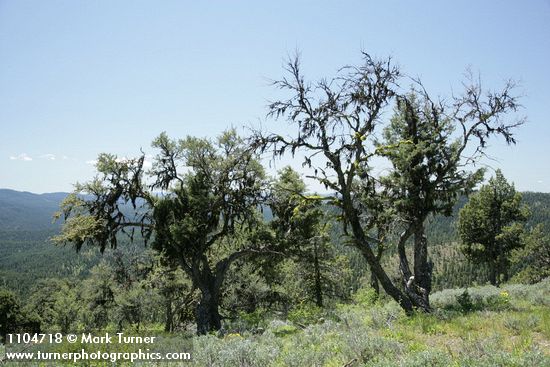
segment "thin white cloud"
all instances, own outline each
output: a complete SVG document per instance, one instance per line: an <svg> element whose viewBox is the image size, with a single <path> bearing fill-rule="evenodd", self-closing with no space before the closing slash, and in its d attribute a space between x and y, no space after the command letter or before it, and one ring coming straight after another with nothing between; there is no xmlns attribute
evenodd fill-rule
<svg viewBox="0 0 550 367"><path fill-rule="evenodd" d="M96 160L87 160L85 163L89 165L95 166L96 164L97 166L98 161Z"/></svg>
<svg viewBox="0 0 550 367"><path fill-rule="evenodd" d="M10 156L9 159L12 160L28 161L32 161L32 157L28 156L26 153L22 153L16 156Z"/></svg>
<svg viewBox="0 0 550 367"><path fill-rule="evenodd" d="M56 160L56 156L53 154L44 154L39 157L39 158L49 160Z"/></svg>

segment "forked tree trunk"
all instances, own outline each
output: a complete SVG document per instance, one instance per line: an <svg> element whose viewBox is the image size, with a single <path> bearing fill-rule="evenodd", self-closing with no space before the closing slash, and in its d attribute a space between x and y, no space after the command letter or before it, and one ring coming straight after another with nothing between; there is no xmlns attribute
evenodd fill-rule
<svg viewBox="0 0 550 367"><path fill-rule="evenodd" d="M380 283L385 292L399 304L408 315L412 314L414 310L414 306L410 298L405 295L401 290L394 285L389 277L368 246L368 242L359 248L371 268L371 272L373 273Z"/></svg>
<svg viewBox="0 0 550 367"><path fill-rule="evenodd" d="M384 291L398 303L409 316L414 312L414 306L410 299L398 288L393 283L380 263L373 251L362 227L355 208L353 207L351 195L347 192L343 192L343 210L347 217L352 230L356 245L364 257L371 269L371 271L379 281Z"/></svg>
<svg viewBox="0 0 550 367"><path fill-rule="evenodd" d="M429 312L431 309L429 301L429 296L432 286L432 268L433 266L428 259L427 239L425 234L423 221L415 225L414 236L414 286L413 290L418 297L419 304L417 305L424 311Z"/></svg>
<svg viewBox="0 0 550 367"><path fill-rule="evenodd" d="M402 279L402 284L408 297L415 308L427 312L431 312L431 308L429 302L429 295L431 288L432 264L428 261L427 250L427 241L424 232L423 222L420 222L415 225L411 225L406 231L401 234L398 244L398 252L400 263L400 268ZM410 269L405 248L405 244L412 235L414 239L414 260L413 273Z"/></svg>

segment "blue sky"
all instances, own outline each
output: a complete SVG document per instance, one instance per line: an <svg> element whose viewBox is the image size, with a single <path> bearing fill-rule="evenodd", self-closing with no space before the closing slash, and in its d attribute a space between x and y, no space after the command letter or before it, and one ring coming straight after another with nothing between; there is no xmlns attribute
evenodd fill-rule
<svg viewBox="0 0 550 367"><path fill-rule="evenodd" d="M519 190L550 192L550 172L548 161L550 154L550 0L514 1L279 1L268 3L253 1L32 1L0 0L0 187L36 192L70 191L73 183L91 178L95 170L90 163L100 152L112 152L124 156L137 155L141 147L149 153L151 140L164 130L174 137L190 135L214 136L230 126L239 128L265 119L267 101L278 95L268 82L283 75L282 66L286 56L300 49L304 73L313 79L333 75L341 65L359 63L361 49L381 58L391 54L407 74L421 77L431 94L445 96L458 89L466 67L480 73L485 87L498 88L507 77L521 81L522 102L528 121L518 132L518 146L508 147L500 140L493 141L488 152L496 159L486 162L493 168L500 168Z"/></svg>

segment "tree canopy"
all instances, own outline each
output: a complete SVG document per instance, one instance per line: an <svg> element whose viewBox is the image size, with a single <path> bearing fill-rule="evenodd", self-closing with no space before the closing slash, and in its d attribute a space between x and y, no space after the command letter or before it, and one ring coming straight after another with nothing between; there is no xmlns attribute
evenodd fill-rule
<svg viewBox="0 0 550 367"><path fill-rule="evenodd" d="M529 212L528 207L521 202L521 194L516 191L513 184L508 183L501 171L497 170L494 177L490 179L487 185L482 186L478 192L471 196L469 201L459 212L458 228L460 237L463 245L462 249L465 255L475 262L488 264L490 268L490 283L498 286L501 282L501 275L504 281L508 280L508 271L511 252L522 247L523 243L524 228L523 224L527 219Z"/></svg>

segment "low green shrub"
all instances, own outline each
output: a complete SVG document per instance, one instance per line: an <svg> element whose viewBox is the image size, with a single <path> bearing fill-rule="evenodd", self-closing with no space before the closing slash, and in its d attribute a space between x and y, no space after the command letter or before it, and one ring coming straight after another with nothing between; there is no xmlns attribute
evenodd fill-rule
<svg viewBox="0 0 550 367"><path fill-rule="evenodd" d="M270 324L268 328L268 331L274 334L275 336L282 337L294 334L300 330L295 326L279 320L275 320L270 323Z"/></svg>
<svg viewBox="0 0 550 367"><path fill-rule="evenodd" d="M365 306L372 305L373 305L378 302L379 298L379 296L372 287L368 286L370 287L360 287L352 297L354 303Z"/></svg>
<svg viewBox="0 0 550 367"><path fill-rule="evenodd" d="M288 320L302 327L319 322L323 314L323 310L319 307L313 304L307 303L302 303L290 310L287 316Z"/></svg>
<svg viewBox="0 0 550 367"><path fill-rule="evenodd" d="M493 311L499 311L508 310L511 308L510 295L505 289L498 294L491 295L486 298L486 309Z"/></svg>

